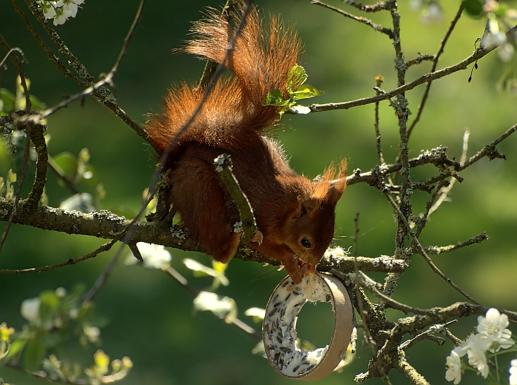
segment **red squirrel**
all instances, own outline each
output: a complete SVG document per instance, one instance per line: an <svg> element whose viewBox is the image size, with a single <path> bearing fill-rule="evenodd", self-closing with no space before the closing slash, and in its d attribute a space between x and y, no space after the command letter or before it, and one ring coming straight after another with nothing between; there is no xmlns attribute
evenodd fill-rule
<svg viewBox="0 0 517 385"><path fill-rule="evenodd" d="M268 28L264 27L257 9L253 7L234 44L233 52L226 58L228 43L236 31L243 10L229 16L218 15L214 10L204 19L193 24L194 38L188 41L184 49L188 53L225 65L231 74L218 79L194 121L179 135L180 130L200 104L206 89L185 84L170 90L165 100L165 112L151 118L146 125L146 131L154 148L160 153L167 151L172 139L176 140L168 161L173 211L179 213L193 240L206 252L219 261L228 262L238 249L241 234L234 232L234 225L239 219L238 212L217 175L213 163L214 158L223 153L230 154L233 162L233 171L254 212L258 229L262 233L249 245L262 254L283 264L294 282L300 282L307 271L313 270L322 257L333 237L335 217L335 207L345 188L344 162L336 169L331 166L315 181L296 173L289 166L281 146L274 140L266 136L266 130L280 119L279 107L264 104L268 92L277 90L287 97L288 71L297 64L301 44L296 34L282 26L277 18L273 18Z"/></svg>

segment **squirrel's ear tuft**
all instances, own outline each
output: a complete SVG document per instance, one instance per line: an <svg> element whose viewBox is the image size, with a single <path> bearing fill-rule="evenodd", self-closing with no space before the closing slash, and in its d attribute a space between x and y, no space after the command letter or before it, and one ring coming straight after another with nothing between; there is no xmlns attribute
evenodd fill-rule
<svg viewBox="0 0 517 385"><path fill-rule="evenodd" d="M317 182L317 185L315 191L314 196L324 200L332 205L335 205L341 196L346 186L346 161L341 159L338 169L332 164L326 169L321 177Z"/></svg>
<svg viewBox="0 0 517 385"><path fill-rule="evenodd" d="M336 205L337 202L340 198L346 186L346 178L347 177L343 176L339 178L331 181L330 180L330 184L325 200L328 202L332 205Z"/></svg>

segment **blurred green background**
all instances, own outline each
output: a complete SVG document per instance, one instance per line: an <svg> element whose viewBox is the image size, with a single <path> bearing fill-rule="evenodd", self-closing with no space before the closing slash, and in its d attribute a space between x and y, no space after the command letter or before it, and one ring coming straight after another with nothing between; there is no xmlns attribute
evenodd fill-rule
<svg viewBox="0 0 517 385"><path fill-rule="evenodd" d="M207 313L194 313L191 299L176 283L159 272L120 265L96 300L97 310L110 321L103 331L103 349L113 357L130 356L136 365L124 384L182 385L291 384L289 380L279 377L263 358L250 353L255 341ZM463 240L485 230L491 239L479 245L434 258L452 279L485 304L517 310L517 244L517 173L516 138L511 138L499 147L508 160L482 161L464 172L465 182L456 185L447 203L433 216L421 239L425 245L443 245ZM305 47L301 61L310 76L309 82L325 92L313 102L343 101L373 95L374 78L378 73L385 77L384 90L394 88L393 49L387 37L306 1L257 1L266 15L278 13L299 32ZM84 147L89 149L96 176L108 192L101 207L128 216L137 212L156 160L153 150L108 110L89 98L83 105L76 103L49 118L50 152L53 156L66 150L76 154ZM184 42L190 21L198 19L207 5L219 7L224 1L195 1L147 1L141 21L115 79L117 100L134 119L143 122L147 113L158 112L167 89L183 80L196 82L204 64L193 58L170 52ZM410 143L410 154L415 157L421 150L445 144L451 155L459 156L464 129L471 129L470 155L517 121L517 96L496 89L504 67L495 53L481 60L470 84L466 70L434 83L428 105ZM294 169L313 178L331 161L347 157L350 169L368 169L376 164L372 105L347 110L285 117L273 134L284 143ZM137 0L115 1L87 0L75 18L59 28L70 47L94 75L110 70L137 6ZM336 243L347 249L352 244L354 213L360 212L359 254L369 256L392 255L394 244L394 215L385 198L373 188L361 183L350 187L337 207ZM71 288L80 283L90 287L109 259L112 251L86 263L38 275L0 276L0 320L19 328L23 322L18 310L21 302L45 289ZM54 263L86 253L100 244L100 240L14 226L0 256L0 267L25 267ZM26 73L32 82L32 92L50 106L81 88L58 72L36 45L7 0L0 1L0 31L11 45L22 48L27 59ZM241 314L250 306L264 307L272 287L285 274L270 267L234 260L228 270L230 285L219 292L236 299ZM395 294L398 300L421 307L443 305L462 299L442 282L417 255ZM409 10L408 1L401 1L402 44L408 59L419 53L434 53L460 1L443 1L444 11L442 20L430 24L422 23L420 13ZM441 66L453 64L471 53L484 28L484 21L463 17L441 61ZM433 383L444 383L444 360L452 345L437 348L432 342L423 342L408 352L410 361ZM398 150L398 129L392 109L384 102L381 106L381 127L386 160L393 162ZM354 375L365 369L370 350L361 340L356 361L341 374L328 377L321 384L351 384ZM328 332L328 319L313 309L302 316L302 332L319 343ZM50 205L57 206L69 193L50 175L47 190ZM42 383L0 366L0 377L16 384ZM14 89L14 69L0 72L0 87ZM180 259L193 254L172 250L173 266L191 278ZM411 111L416 112L422 87L408 93ZM429 69L429 63L411 68L407 77L412 80ZM460 337L466 336L474 322L472 318L455 327ZM417 181L436 172L429 167L413 172ZM415 193L415 212L422 208L427 194ZM190 279L198 289L210 284L209 279ZM386 15L375 15L374 20L390 25ZM466 382L479 383L479 378L469 372ZM10 165L4 160L0 171L4 176ZM406 383L397 373L392 383ZM210 263L206 256L196 255L203 263Z"/></svg>

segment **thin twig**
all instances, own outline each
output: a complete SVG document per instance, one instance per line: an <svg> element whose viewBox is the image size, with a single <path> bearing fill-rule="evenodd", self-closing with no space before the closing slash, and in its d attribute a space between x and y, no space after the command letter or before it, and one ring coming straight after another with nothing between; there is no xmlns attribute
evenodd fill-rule
<svg viewBox="0 0 517 385"><path fill-rule="evenodd" d="M125 55L134 31L140 19L145 1L146 0L140 0L140 2L132 22L122 44L116 59L112 67L106 74L102 76L100 80L91 85L82 91L77 93L62 101L56 105L41 112L41 118L44 119L61 109L67 106L74 101L92 94L106 85L113 85L113 79L120 64ZM67 52L71 53L67 48ZM77 57L76 59L78 63Z"/></svg>
<svg viewBox="0 0 517 385"><path fill-rule="evenodd" d="M377 3L371 4L364 4L361 2L354 0L343 0L344 3L357 9L364 12L371 13L389 9L390 7L389 1L378 1Z"/></svg>
<svg viewBox="0 0 517 385"><path fill-rule="evenodd" d="M448 276L444 274L432 260L418 239L414 234L408 221L404 215L401 212L398 206L389 193L385 193L385 195L397 212L399 217L405 225L407 227L407 231L416 246L418 251L424 258L433 271L444 280L452 287L462 295L470 301L477 305L480 303L472 297L451 280Z"/></svg>
<svg viewBox="0 0 517 385"><path fill-rule="evenodd" d="M516 123L505 131L501 135L485 146L475 154L466 160L462 166L460 167L458 171L461 171L465 169L481 159L486 156L491 159L499 158L503 156L496 151L496 146L511 135L517 131L517 123Z"/></svg>
<svg viewBox="0 0 517 385"><path fill-rule="evenodd" d="M19 269L0 269L0 274L15 274L34 273L38 273L45 272L53 270L67 266L72 265L94 258L101 253L109 250L116 242L118 241L114 239L102 245L93 251L80 257L74 258L70 258L65 261L60 263L47 265L39 267L35 267Z"/></svg>
<svg viewBox="0 0 517 385"><path fill-rule="evenodd" d="M257 233L257 226L252 207L246 195L242 190L237 179L232 171L232 167L233 167L230 155L226 154L222 154L214 159L214 164L216 172L219 178L239 212L239 220L242 225L242 243L247 244Z"/></svg>
<svg viewBox="0 0 517 385"><path fill-rule="evenodd" d="M27 27L40 43L51 60L60 70L80 84L80 85L90 87L96 83L93 76L89 74L88 70L78 59L68 47L57 32L43 17L36 3L25 0L32 13L37 19L47 32L52 41L56 44L60 53L65 57L67 62L73 70L64 65L34 30L26 18L21 11L17 12L25 19ZM130 117L118 104L110 89L106 87L106 83L93 88L91 92L96 99L111 110L140 136L147 140L149 140L143 127ZM123 43L115 64L118 66L124 55L133 31L140 17L143 6L145 0L141 0L137 9L135 16Z"/></svg>
<svg viewBox="0 0 517 385"><path fill-rule="evenodd" d="M429 336L433 334L442 331L444 334L447 330L447 326L448 326L458 321L454 319L442 324L437 324L433 325L426 330L418 334L414 337L406 341L400 345L401 350L406 350L420 340Z"/></svg>
<svg viewBox="0 0 517 385"><path fill-rule="evenodd" d="M447 200L449 195L453 188L457 180L457 179L452 176L447 186L441 188L440 193L433 205L429 209L426 215L427 219L435 212L439 209L442 204ZM467 128L464 133L463 138L462 152L460 160L460 168L465 164L467 158L469 137L470 137L470 132Z"/></svg>
<svg viewBox="0 0 517 385"><path fill-rule="evenodd" d="M198 89L202 89L206 87L209 83L217 67L217 63L210 60L207 60L197 87ZM221 12L222 17L227 17L239 7L239 0L227 0Z"/></svg>
<svg viewBox="0 0 517 385"><path fill-rule="evenodd" d="M382 292L374 285L369 282L371 279L362 272L359 272L355 281L361 286L373 292L377 296L386 304L390 307L401 311L408 314L420 314L424 315L433 313L433 309L424 309L408 305L400 302L387 295Z"/></svg>
<svg viewBox="0 0 517 385"><path fill-rule="evenodd" d="M359 235L360 230L359 227L360 212L359 211L355 213L354 222L354 235L353 240L352 255L356 256L358 255Z"/></svg>
<svg viewBox="0 0 517 385"><path fill-rule="evenodd" d="M187 279L176 270L169 266L161 270L168 276L176 281L182 288L186 290L191 297L194 298L199 295L200 291L195 289L189 285ZM235 318L224 322L234 326L244 333L252 338L257 341L261 340L260 335L250 326L243 321L238 318Z"/></svg>
<svg viewBox="0 0 517 385"><path fill-rule="evenodd" d="M346 109L374 103L378 101L389 99L412 89L422 84L444 77L461 70L465 70L470 64L482 58L495 49L495 47L487 49L477 48L472 54L461 61L455 64L433 72L428 73L411 82L402 85L390 91L380 95L362 98L344 102L320 104L313 104L309 106L312 112L318 112L342 109ZM506 34L512 34L517 30L517 26L513 26Z"/></svg>
<svg viewBox="0 0 517 385"><path fill-rule="evenodd" d="M352 185L361 182L365 182L373 186L378 186L384 177L390 174L400 171L402 168L402 163L395 163L391 164L385 164L379 165L371 170L366 172L362 172L358 169L354 170L347 178L347 185ZM421 152L422 153L416 157L408 160L409 167L412 168L422 165L428 164L432 164L440 168L449 167L455 169L459 168L459 163L447 157L447 149L442 146Z"/></svg>
<svg viewBox="0 0 517 385"><path fill-rule="evenodd" d="M412 66L417 65L425 61L433 61L435 57L434 55L426 54L421 54L419 53L416 58L407 61L406 63L406 67L408 68Z"/></svg>
<svg viewBox="0 0 517 385"><path fill-rule="evenodd" d="M426 251L431 255L438 255L451 252L474 244L480 243L488 239L488 235L484 232L479 234L464 241L458 242L459 243L443 246L432 246L426 247Z"/></svg>
<svg viewBox="0 0 517 385"><path fill-rule="evenodd" d="M441 174L434 177L423 183L424 186L431 186L452 176L458 179L463 179L456 172L462 171L471 166L486 156L491 160L498 158L504 158L504 156L497 151L496 146L504 140L506 139L517 131L517 123L505 130L505 131L490 143L486 145L475 154L465 161L464 165L452 170L447 171L449 172L442 172ZM372 177L369 173L366 177L369 181ZM362 182L362 178L357 178L361 180Z"/></svg>
<svg viewBox="0 0 517 385"><path fill-rule="evenodd" d="M7 219L7 222L2 232L0 239L0 251L1 251L7 239L12 224L15 220L17 213L18 205L21 195L21 191L24 183L25 177L28 167L30 152L30 145L29 138L27 137L24 139L26 140L23 160L21 169L20 176L14 196L14 201L11 210L7 211L10 213Z"/></svg>
<svg viewBox="0 0 517 385"><path fill-rule="evenodd" d="M452 21L447 31L440 44L439 48L437 52L434 56L432 63L432 67L430 72L434 72L438 65L439 60L445 49L445 47L463 12L465 3L461 2L459 8ZM427 84L423 95L416 115L409 128L408 135L410 137L414 128L420 119L427 101L431 87L432 81L429 81Z"/></svg>
<svg viewBox="0 0 517 385"><path fill-rule="evenodd" d="M468 246L475 245L476 243L480 243L488 239L488 234L484 232L479 234L464 241L459 242L452 245L442 246L430 246L425 249L429 254L437 255L442 254L449 253L453 251L461 249Z"/></svg>
<svg viewBox="0 0 517 385"><path fill-rule="evenodd" d="M322 7L333 11L347 18L351 19L360 23L368 26L376 31L380 32L392 38L393 32L392 30L374 22L367 18L359 16L353 14L333 6L325 3L319 0L310 0L311 4L317 5Z"/></svg>
<svg viewBox="0 0 517 385"><path fill-rule="evenodd" d="M68 77L71 79L75 79L73 74L60 59L52 50L45 41L36 30L35 30L26 14L19 6L15 0L11 0L11 3L17 14L19 15L28 31L29 31L40 47L46 54L51 62L55 64L58 69Z"/></svg>
<svg viewBox="0 0 517 385"><path fill-rule="evenodd" d="M23 52L20 48L16 47L12 47L14 48L10 48L3 58L0 62L0 67L3 67L5 63L11 54L18 54L24 61L24 56ZM4 40L3 38L2 36L2 40Z"/></svg>
<svg viewBox="0 0 517 385"><path fill-rule="evenodd" d="M76 187L75 183L71 180L60 170L58 165L55 162L52 157L48 156L48 166L51 171L62 181L72 194L79 194L80 190Z"/></svg>
<svg viewBox="0 0 517 385"><path fill-rule="evenodd" d="M82 300L82 304L91 303L99 291L104 287L112 273L118 262L121 254L120 250L124 249L124 245L120 245L119 249L108 263L93 285L84 296Z"/></svg>

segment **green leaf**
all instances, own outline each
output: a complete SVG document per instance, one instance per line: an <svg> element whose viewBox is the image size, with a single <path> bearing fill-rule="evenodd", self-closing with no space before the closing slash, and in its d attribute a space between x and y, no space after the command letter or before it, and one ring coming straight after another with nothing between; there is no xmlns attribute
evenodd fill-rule
<svg viewBox="0 0 517 385"><path fill-rule="evenodd" d="M18 356L27 344L27 340L25 339L15 339L11 344L9 352L7 356L8 359L14 358Z"/></svg>
<svg viewBox="0 0 517 385"><path fill-rule="evenodd" d="M29 97L30 97L31 105L33 110L40 111L46 108L46 104L40 100L40 99L35 96L31 94Z"/></svg>
<svg viewBox="0 0 517 385"><path fill-rule="evenodd" d="M0 88L0 99L2 102L2 108L0 108L0 112L1 111L9 112L14 110L15 100L15 95L10 91L4 88Z"/></svg>
<svg viewBox="0 0 517 385"><path fill-rule="evenodd" d="M17 180L17 174L10 169L9 168L7 175L7 177L5 183L5 197L8 199L12 199L14 196L14 186Z"/></svg>
<svg viewBox="0 0 517 385"><path fill-rule="evenodd" d="M7 172L9 166L10 160L10 153L9 148L6 142L0 136L0 173L4 174L5 173Z"/></svg>
<svg viewBox="0 0 517 385"><path fill-rule="evenodd" d="M484 0L463 0L463 3L465 10L469 16L477 18L481 17L483 13Z"/></svg>
<svg viewBox="0 0 517 385"><path fill-rule="evenodd" d="M25 369L29 371L36 371L39 367L45 357L46 350L43 341L42 337L36 337L36 338L29 340L24 351L23 360L23 364Z"/></svg>
<svg viewBox="0 0 517 385"><path fill-rule="evenodd" d="M301 87L292 92L293 98L295 100L300 100L314 97L320 95L319 90L312 86L308 85L305 85Z"/></svg>
<svg viewBox="0 0 517 385"><path fill-rule="evenodd" d="M507 16L508 10L509 9L507 5L499 3L496 8L494 12L497 17L499 18L503 18Z"/></svg>
<svg viewBox="0 0 517 385"><path fill-rule="evenodd" d="M300 64L296 64L288 71L287 86L288 91L295 90L302 86L307 80L308 76L304 68Z"/></svg>
<svg viewBox="0 0 517 385"><path fill-rule="evenodd" d="M284 99L282 94L280 90L276 89L271 91L266 95L265 103L266 107L268 105L282 107L288 104L289 100L288 99Z"/></svg>
<svg viewBox="0 0 517 385"><path fill-rule="evenodd" d="M51 322L53 318L59 310L60 303L60 299L54 291L43 291L39 296L40 301L39 312L39 316L43 324Z"/></svg>
<svg viewBox="0 0 517 385"><path fill-rule="evenodd" d="M54 162L60 171L69 179L74 180L77 172L78 162L75 156L68 152L63 152L54 157L53 158Z"/></svg>
<svg viewBox="0 0 517 385"><path fill-rule="evenodd" d="M15 106L15 110L21 110L25 109L26 105L25 92L23 87L22 84L20 76L17 76L16 81L16 89ZM28 92L30 89L30 80L27 78L25 78L25 82L27 87ZM29 97L30 99L30 95L29 93Z"/></svg>

